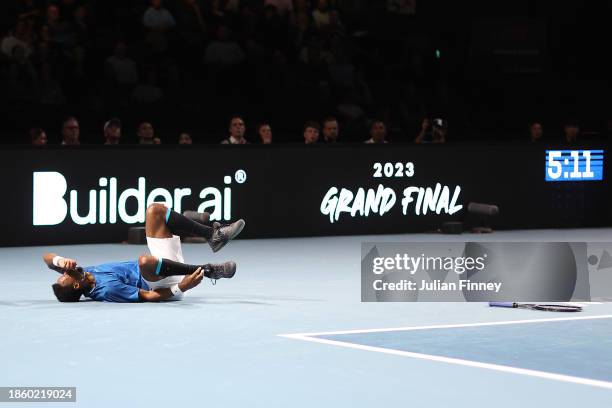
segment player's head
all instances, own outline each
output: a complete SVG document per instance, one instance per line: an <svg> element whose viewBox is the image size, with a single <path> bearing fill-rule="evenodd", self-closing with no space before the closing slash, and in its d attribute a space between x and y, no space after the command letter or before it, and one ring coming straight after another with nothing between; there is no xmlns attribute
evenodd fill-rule
<svg viewBox="0 0 612 408"><path fill-rule="evenodd" d="M53 291L57 299L61 302L77 302L86 290L90 288L93 282L93 276L89 273L84 273L81 267L74 268L76 269L65 271L52 286Z"/></svg>

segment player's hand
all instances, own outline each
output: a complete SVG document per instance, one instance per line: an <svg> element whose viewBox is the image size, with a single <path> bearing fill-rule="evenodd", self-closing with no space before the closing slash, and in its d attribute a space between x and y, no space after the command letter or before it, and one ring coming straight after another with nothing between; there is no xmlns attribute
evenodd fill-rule
<svg viewBox="0 0 612 408"><path fill-rule="evenodd" d="M191 274L185 276L179 284L179 287L183 292L190 289L194 288L202 282L204 276L204 272L202 268L198 268Z"/></svg>
<svg viewBox="0 0 612 408"><path fill-rule="evenodd" d="M71 270L76 268L77 264L77 261L73 259L65 258L61 259L58 261L60 268L65 269Z"/></svg>

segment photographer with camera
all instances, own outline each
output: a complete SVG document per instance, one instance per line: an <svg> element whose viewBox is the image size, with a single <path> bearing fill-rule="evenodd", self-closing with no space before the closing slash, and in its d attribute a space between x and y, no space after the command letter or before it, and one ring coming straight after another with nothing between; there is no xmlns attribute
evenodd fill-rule
<svg viewBox="0 0 612 408"><path fill-rule="evenodd" d="M430 118L424 118L421 124L421 128L419 133L414 142L418 144L427 143L446 143L447 127L447 122L441 118L437 118L430 121Z"/></svg>

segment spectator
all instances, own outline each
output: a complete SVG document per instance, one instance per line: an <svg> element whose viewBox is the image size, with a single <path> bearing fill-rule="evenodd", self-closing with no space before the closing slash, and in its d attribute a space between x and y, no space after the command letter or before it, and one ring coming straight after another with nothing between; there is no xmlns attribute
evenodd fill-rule
<svg viewBox="0 0 612 408"><path fill-rule="evenodd" d="M50 29L60 23L60 11L59 7L55 4L49 4L47 8L46 15L46 22L50 27Z"/></svg>
<svg viewBox="0 0 612 408"><path fill-rule="evenodd" d="M303 135L305 144L315 144L319 141L319 136L320 126L318 122L314 121L308 121L304 124L304 128Z"/></svg>
<svg viewBox="0 0 612 408"><path fill-rule="evenodd" d="M328 117L323 120L323 126L322 131L324 139L324 142L329 143L335 143L338 141L339 133L339 128L338 123L335 117Z"/></svg>
<svg viewBox="0 0 612 408"><path fill-rule="evenodd" d="M72 30L74 34L74 47L72 51L72 58L75 64L75 72L79 78L85 77L86 73L85 72L86 68L85 65L88 49L92 47L91 35L91 31L87 6L83 4L77 4L72 13L73 18L71 31Z"/></svg>
<svg viewBox="0 0 612 408"><path fill-rule="evenodd" d="M155 104L163 101L164 97L164 94L162 90L158 85L157 80L157 73L155 69L150 69L146 74L146 83L142 83L136 86L133 91L131 97L132 102L145 105L148 104Z"/></svg>
<svg viewBox="0 0 612 408"><path fill-rule="evenodd" d="M28 58L32 55L32 50L28 41L27 35L27 31L26 22L23 20L18 20L13 30L9 31L9 32L2 40L0 47L3 53L8 57L12 57L13 51L17 45L22 47L25 57Z"/></svg>
<svg viewBox="0 0 612 408"><path fill-rule="evenodd" d="M163 5L163 0L150 0L150 7L145 12L143 16L143 24L148 30L163 32L175 26L176 23L172 15Z"/></svg>
<svg viewBox="0 0 612 408"><path fill-rule="evenodd" d="M230 14L235 14L239 11L240 7L240 3L246 3L245 1L239 0L225 0L225 11L229 13Z"/></svg>
<svg viewBox="0 0 612 408"><path fill-rule="evenodd" d="M437 118L433 120L432 143L445 143L447 134L447 123L443 119Z"/></svg>
<svg viewBox="0 0 612 408"><path fill-rule="evenodd" d="M262 123L257 126L256 130L257 134L260 138L261 144L271 144L272 142L272 133L271 126L267 123Z"/></svg>
<svg viewBox="0 0 612 408"><path fill-rule="evenodd" d="M204 14L198 0L182 0L177 17L177 29L184 45L184 50L201 50L206 36L207 28L204 18Z"/></svg>
<svg viewBox="0 0 612 408"><path fill-rule="evenodd" d="M51 73L51 68L49 63L44 62L40 66L39 71L38 92L40 104L58 106L65 103L65 96L62 88L59 82Z"/></svg>
<svg viewBox="0 0 612 408"><path fill-rule="evenodd" d="M165 34L176 25L175 20L171 13L165 8L164 9L162 0L150 0L150 6L145 12L143 16L143 25L148 31L146 38L146 43L150 46L152 51L156 53L165 52L168 47L168 40Z"/></svg>
<svg viewBox="0 0 612 408"><path fill-rule="evenodd" d="M273 5L265 5L263 16L261 19L256 29L258 41L268 52L281 52L287 50L287 44L288 28L284 20L279 13L277 8Z"/></svg>
<svg viewBox="0 0 612 408"><path fill-rule="evenodd" d="M105 145L116 145L120 143L121 135L121 129L122 125L120 120L116 118L113 118L105 123L104 128Z"/></svg>
<svg viewBox="0 0 612 408"><path fill-rule="evenodd" d="M59 52L56 46L52 43L51 39L51 35L49 25L43 24L38 30L37 35L36 48L34 56L37 62L44 63L57 63L61 57Z"/></svg>
<svg viewBox="0 0 612 408"><path fill-rule="evenodd" d="M419 133L415 139L415 143L420 144L425 142L429 137L429 133L431 128L431 124L429 118L424 118L421 123L421 127Z"/></svg>
<svg viewBox="0 0 612 408"><path fill-rule="evenodd" d="M58 4L63 15L71 15L76 9L80 4L78 4L82 1L76 0L63 0L57 1L53 0L53 2L60 3Z"/></svg>
<svg viewBox="0 0 612 408"><path fill-rule="evenodd" d="M229 29L225 25L221 25L217 28L216 35L216 39L210 42L210 43L206 49L204 59L207 64L215 65L221 67L226 66L230 66L239 64L245 60L245 55L238 43L232 40Z"/></svg>
<svg viewBox="0 0 612 408"><path fill-rule="evenodd" d="M40 16L40 10L36 6L34 0L21 0L18 5L16 11L19 19L23 19L28 20L28 22L33 24L35 20Z"/></svg>
<svg viewBox="0 0 612 408"><path fill-rule="evenodd" d="M330 11L329 7L328 0L318 0L316 9L312 13L312 17L316 27L321 28L330 25Z"/></svg>
<svg viewBox="0 0 612 408"><path fill-rule="evenodd" d="M311 9L311 5L309 0L295 0L295 9L296 15L300 13L309 14Z"/></svg>
<svg viewBox="0 0 612 408"><path fill-rule="evenodd" d="M386 138L386 126L383 121L379 120L374 120L371 125L370 134L371 138L365 141L364 143L369 144L382 144L387 143Z"/></svg>
<svg viewBox="0 0 612 408"><path fill-rule="evenodd" d="M365 112L361 105L363 102L359 94L355 88L345 93L339 97L338 102L335 108L344 121L349 122L355 122L365 118Z"/></svg>
<svg viewBox="0 0 612 408"><path fill-rule="evenodd" d="M8 75L10 82L5 88L9 91L9 95L13 95L16 99L27 100L31 100L36 90L37 77L35 69L30 60L26 57L24 48L19 45L15 45L12 51L12 59L8 67Z"/></svg>
<svg viewBox="0 0 612 408"><path fill-rule="evenodd" d="M79 4L73 12L73 25L76 37L76 42L81 46L87 48L91 46L90 31L90 21L88 7L83 4Z"/></svg>
<svg viewBox="0 0 612 408"><path fill-rule="evenodd" d="M578 140L579 135L580 133L580 129L579 124L575 121L567 121L564 127L564 140L566 144L575 144Z"/></svg>
<svg viewBox="0 0 612 408"><path fill-rule="evenodd" d="M189 133L181 133L179 136L178 144L181 145L191 145L193 144L192 139Z"/></svg>
<svg viewBox="0 0 612 408"><path fill-rule="evenodd" d="M431 121L427 118L422 120L421 129L419 134L415 140L415 143L419 144L424 143L446 143L447 128L447 124L443 119L437 118Z"/></svg>
<svg viewBox="0 0 612 408"><path fill-rule="evenodd" d="M237 116L231 117L229 129L230 135L229 137L221 141L221 144L239 145L248 144L248 142L244 136L246 129L245 124L242 118Z"/></svg>
<svg viewBox="0 0 612 408"><path fill-rule="evenodd" d="M47 145L48 141L46 133L43 129L39 128L31 128L29 132L30 138L30 144L34 146L43 146Z"/></svg>
<svg viewBox="0 0 612 408"><path fill-rule="evenodd" d="M154 129L151 123L147 122L142 122L138 128L137 135L139 140L139 144L155 144L154 138L155 138ZM157 145L161 143L156 143Z"/></svg>
<svg viewBox="0 0 612 408"><path fill-rule="evenodd" d="M537 121L535 121L531 123L529 127L529 131L531 143L536 143L541 142L543 135L543 128L541 123Z"/></svg>
<svg viewBox="0 0 612 408"><path fill-rule="evenodd" d="M346 37L346 30L340 18L339 12L336 10L331 10L329 16L329 24L326 28L329 34L334 35L341 37Z"/></svg>
<svg viewBox="0 0 612 408"><path fill-rule="evenodd" d="M405 15L411 15L415 14L416 8L416 0L387 0L387 11L391 13Z"/></svg>
<svg viewBox="0 0 612 408"><path fill-rule="evenodd" d="M134 86L138 81L138 73L135 62L127 56L127 45L122 41L118 41L115 45L113 54L105 60L105 68L107 76L112 83L121 86Z"/></svg>
<svg viewBox="0 0 612 408"><path fill-rule="evenodd" d="M80 145L80 127L77 119L73 117L69 117L63 122L62 131L62 145Z"/></svg>
<svg viewBox="0 0 612 408"><path fill-rule="evenodd" d="M47 44L51 43L51 37L50 28L48 24L42 24L39 29L37 35L37 39L39 44L42 43L47 43Z"/></svg>
<svg viewBox="0 0 612 408"><path fill-rule="evenodd" d="M292 44L295 50L300 51L304 49L308 44L313 33L313 31L309 14L301 12L296 14L295 19L292 38Z"/></svg>
<svg viewBox="0 0 612 408"><path fill-rule="evenodd" d="M226 16L224 7L221 0L210 0L208 10L208 17L210 20L211 25L217 25L223 22Z"/></svg>
<svg viewBox="0 0 612 408"><path fill-rule="evenodd" d="M293 12L293 4L292 0L265 0L264 2L264 6L273 5L271 6L277 7L276 8L281 16L285 16Z"/></svg>
<svg viewBox="0 0 612 408"><path fill-rule="evenodd" d="M46 25L48 25L51 42L60 46L63 50L68 51L73 44L74 38L70 25L65 21L62 20L60 10L58 6L54 4L50 4L47 8L46 21Z"/></svg>

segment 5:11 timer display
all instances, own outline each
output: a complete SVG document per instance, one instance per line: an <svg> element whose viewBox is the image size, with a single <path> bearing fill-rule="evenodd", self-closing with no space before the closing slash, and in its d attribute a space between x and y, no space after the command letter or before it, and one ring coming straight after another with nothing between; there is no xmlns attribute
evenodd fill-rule
<svg viewBox="0 0 612 408"><path fill-rule="evenodd" d="M592 181L603 180L603 170L604 150L546 150L545 180L548 182L573 181Z"/></svg>

